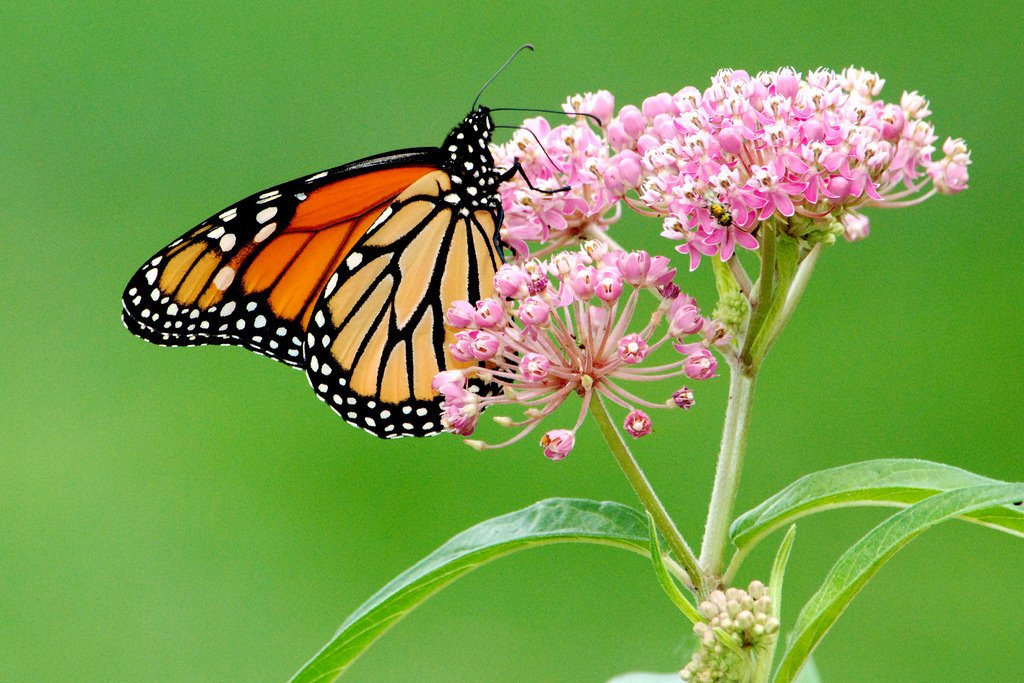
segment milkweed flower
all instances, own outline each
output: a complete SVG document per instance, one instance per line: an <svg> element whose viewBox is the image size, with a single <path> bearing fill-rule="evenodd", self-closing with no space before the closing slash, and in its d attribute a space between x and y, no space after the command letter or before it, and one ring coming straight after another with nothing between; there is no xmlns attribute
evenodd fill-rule
<svg viewBox="0 0 1024 683"><path fill-rule="evenodd" d="M941 148L943 156L933 160L937 141L928 101L916 92L904 92L898 103L878 99L885 82L878 74L852 66L838 73L824 68L802 74L789 67L754 75L742 70L722 69L703 91L691 86L646 98L640 106L624 105L612 119L614 99L608 91L571 96L563 106L568 113L591 113L602 123L598 127L585 117L554 128L543 118L528 119L509 144L492 147L497 164L508 166L518 159L534 186L554 194L530 190L525 179L517 177L500 188L506 219L501 234L521 255L538 242L544 255L581 237L600 237L619 216L623 202L641 213L662 218L662 235L679 243L675 249L688 257L692 271L706 255L728 260L737 249L758 249L758 226L774 220L792 237L831 243L840 233L850 242L867 237L870 225L861 210L872 207L898 208L916 204L937 193L954 194L968 188L970 152L962 138L947 138Z"/></svg>
<svg viewBox="0 0 1024 683"><path fill-rule="evenodd" d="M598 235L619 217L619 196L609 191L602 179L611 151L600 132L594 130L588 118L580 116L574 123L554 127L543 117L527 119L508 143L490 147L497 167L510 167L518 160L524 171L502 185L499 191L505 213L500 237L523 258L531 251L528 243L538 243L533 256L544 256L566 245ZM590 114L605 123L610 122L614 109L614 97L607 91L571 96L562 107L568 112Z"/></svg>
<svg viewBox="0 0 1024 683"><path fill-rule="evenodd" d="M838 73L824 68L803 75L788 68L751 75L741 70L721 69L704 91L688 86L674 94L662 93L646 99L640 108L625 106L608 125L607 143L616 152L603 167L607 177L621 164L633 179L638 162L642 171L633 182L638 199L626 200L637 209L663 217L663 236L681 242L675 249L689 257L691 270L697 267L702 256L716 255L727 261L737 248L756 249L758 227L764 221L776 218L790 236L830 241L840 232L852 241L868 235L868 221L860 211L867 207L901 207L918 203L936 193L953 194L967 188L970 153L962 139L949 139L942 145L943 159L933 160L936 138L927 101L916 92L904 93L898 104L877 99L885 82L875 73L852 67Z"/></svg>
<svg viewBox="0 0 1024 683"><path fill-rule="evenodd" d="M484 408L514 404L524 410L520 421L501 414L495 419L499 424L520 429L512 438L496 446L470 441L477 448L504 446L525 437L574 394L582 398L575 426L549 429L539 441L546 457L560 461L574 448L576 434L596 393L629 411L623 427L636 439L648 435L654 427L646 409L691 408L694 394L685 386L660 403L648 401L624 386L628 383L676 378L707 379L714 375L714 359L707 346L728 343L721 327L701 317L692 298L681 293L673 281L676 272L666 258L642 252L609 251L604 243L591 239L575 251L561 251L547 260L503 265L493 280L498 296L477 302L454 302L447 314L447 324L457 328L449 349L456 360L481 361L485 364L438 373L433 385L443 398L443 421L448 430L464 436L471 435ZM654 294L658 303L652 314L640 313L640 294L644 289ZM676 350L676 357L653 365L650 359L662 347Z"/></svg>

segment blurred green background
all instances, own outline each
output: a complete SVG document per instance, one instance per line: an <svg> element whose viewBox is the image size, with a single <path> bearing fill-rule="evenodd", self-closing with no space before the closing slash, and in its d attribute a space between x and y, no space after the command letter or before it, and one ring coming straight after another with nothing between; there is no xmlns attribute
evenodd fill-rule
<svg viewBox="0 0 1024 683"><path fill-rule="evenodd" d="M974 152L970 191L907 210L873 213L871 239L826 251L802 306L764 370L739 505L742 511L808 471L874 457L927 457L1006 480L1022 480L1022 245L1019 224L1021 20L1017 3L763 3L363 3L69 3L16 1L3 3L0 48L0 373L0 679L14 681L283 681L325 642L347 614L385 582L459 530L551 495L634 501L630 490L589 425L570 460L551 464L532 445L478 454L451 438L383 443L345 425L315 399L301 374L238 349L159 349L130 336L119 324L121 288L143 259L200 219L261 187L376 152L437 143L467 110L478 88L520 42L537 44L493 85L483 101L492 106L557 106L568 94L605 87L623 104L690 83L703 87L717 69L864 65L885 77L888 99L915 88L930 98L939 136L965 136ZM688 631L641 558L595 547L554 547L514 556L472 574L409 616L352 668L351 681L601 681L629 669L675 671L687 659ZM928 533L898 556L853 604L816 654L825 682L1019 680L1024 660L1019 632L1024 599L1024 543L988 530L956 522ZM699 544L727 382L701 384L698 408L676 422L661 420L637 454L692 544ZM841 551L881 518L882 510L833 512L801 523L787 587L787 623ZM617 228L620 242L664 249L655 225L633 218ZM749 561L741 579L765 578L776 538ZM682 281L710 307L710 272L702 270Z"/></svg>

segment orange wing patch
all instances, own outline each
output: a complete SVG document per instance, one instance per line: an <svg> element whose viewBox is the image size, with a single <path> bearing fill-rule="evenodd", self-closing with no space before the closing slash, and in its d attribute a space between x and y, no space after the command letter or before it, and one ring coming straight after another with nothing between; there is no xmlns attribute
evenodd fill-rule
<svg viewBox="0 0 1024 683"><path fill-rule="evenodd" d="M134 334L161 345L230 344L244 346L296 367L304 364L302 339L317 301L332 275L398 196L425 178L437 175L437 168L425 154L411 165L374 168L375 159L363 170L343 167L287 183L250 197L201 223L149 260L130 281L122 301L124 322ZM332 181L332 174L348 175Z"/></svg>

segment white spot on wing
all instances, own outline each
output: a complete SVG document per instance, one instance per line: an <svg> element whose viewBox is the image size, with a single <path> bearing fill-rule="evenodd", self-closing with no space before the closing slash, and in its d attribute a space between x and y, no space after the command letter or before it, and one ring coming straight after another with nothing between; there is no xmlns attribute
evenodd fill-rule
<svg viewBox="0 0 1024 683"><path fill-rule="evenodd" d="M214 286L223 291L227 289L233 281L235 274L235 270L229 266L224 266L216 275L213 281ZM233 307L234 303L228 303ZM222 309L222 315L225 315L224 311Z"/></svg>
<svg viewBox="0 0 1024 683"><path fill-rule="evenodd" d="M219 239L226 232L224 226L220 226L206 234L209 239Z"/></svg>
<svg viewBox="0 0 1024 683"><path fill-rule="evenodd" d="M358 252L353 252L346 258L345 263L350 270L355 268L362 262L363 258L362 254Z"/></svg>
<svg viewBox="0 0 1024 683"><path fill-rule="evenodd" d="M338 283L339 278L339 274L335 272L330 279L325 288L324 293L324 297L330 296L335 289Z"/></svg>
<svg viewBox="0 0 1024 683"><path fill-rule="evenodd" d="M263 209L257 213L256 218L258 222L262 224L266 222L275 217L278 211L277 207L272 206Z"/></svg>
<svg viewBox="0 0 1024 683"><path fill-rule="evenodd" d="M366 232L367 235L373 232L377 228L391 216L393 212L392 208L390 206L385 209Z"/></svg>
<svg viewBox="0 0 1024 683"><path fill-rule="evenodd" d="M274 223L270 223L263 227L254 237L254 242L257 243L261 242L268 238L275 230L277 225L275 221Z"/></svg>

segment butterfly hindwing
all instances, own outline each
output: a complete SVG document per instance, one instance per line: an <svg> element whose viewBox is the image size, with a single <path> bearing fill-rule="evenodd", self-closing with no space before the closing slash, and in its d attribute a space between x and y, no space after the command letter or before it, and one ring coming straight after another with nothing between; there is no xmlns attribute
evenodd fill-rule
<svg viewBox="0 0 1024 683"><path fill-rule="evenodd" d="M469 113L438 148L421 148L379 155L285 183L245 199L201 223L147 261L131 279L122 298L123 320L130 331L149 341L166 346L239 345L306 371L315 392L348 422L380 437L425 436L443 431L441 402L431 383L437 372L469 365L453 359L449 350L455 332L444 324L444 314L454 300L474 301L493 295L493 277L503 258L498 236L502 215L497 188L512 169L499 176L487 146L494 126L487 109L481 107ZM494 387L474 379L475 391L490 392Z"/></svg>
<svg viewBox="0 0 1024 683"><path fill-rule="evenodd" d="M315 301L342 259L397 195L423 175L437 170L438 154L432 147L373 157L303 177L253 195L207 219L150 259L129 282L123 298L123 320L130 331L149 341L171 347L213 344L242 346L295 367L305 367L302 342Z"/></svg>
<svg viewBox="0 0 1024 683"><path fill-rule="evenodd" d="M455 299L474 301L492 294L492 278L502 260L496 239L501 209L481 206L471 211L452 203L452 178L443 170L426 176L401 194L337 269L317 303L306 338L309 380L317 394L348 422L380 437L425 436L441 432L440 402L430 384L436 372L469 365L452 359L448 347L455 333L444 324L444 313Z"/></svg>

